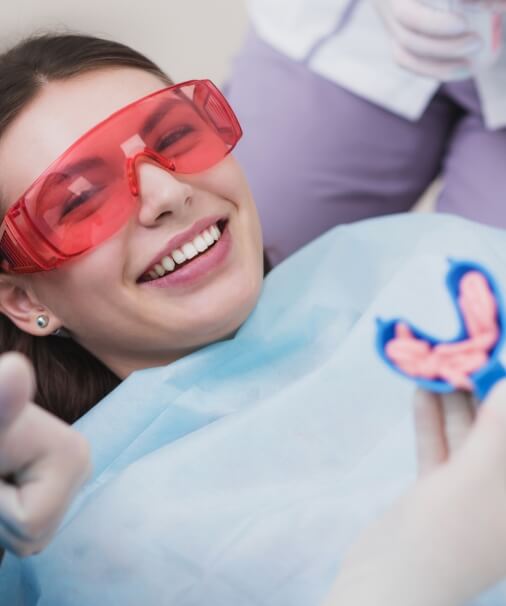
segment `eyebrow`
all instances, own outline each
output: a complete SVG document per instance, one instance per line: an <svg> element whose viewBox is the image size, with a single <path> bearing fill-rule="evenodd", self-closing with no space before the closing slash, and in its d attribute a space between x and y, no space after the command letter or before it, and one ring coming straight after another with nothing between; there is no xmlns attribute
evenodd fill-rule
<svg viewBox="0 0 506 606"><path fill-rule="evenodd" d="M139 131L140 135L144 137L149 134L164 117L177 105L184 104L184 101L179 99L167 99L158 106L147 118L143 123ZM103 166L106 162L99 156L84 158L74 163L64 166L60 171L66 176L63 178L68 178L87 170Z"/></svg>

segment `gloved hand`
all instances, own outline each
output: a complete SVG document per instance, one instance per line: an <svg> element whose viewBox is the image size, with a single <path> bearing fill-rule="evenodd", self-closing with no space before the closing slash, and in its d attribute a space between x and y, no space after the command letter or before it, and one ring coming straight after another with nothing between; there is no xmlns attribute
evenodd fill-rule
<svg viewBox="0 0 506 606"><path fill-rule="evenodd" d="M374 0L387 29L391 34L394 58L401 66L418 74L444 81L463 79L471 76L471 64L473 57L482 49L482 42L477 34L472 31L465 18L457 13L431 7L419 0ZM506 4L506 0L498 0L502 3Z"/></svg>
<svg viewBox="0 0 506 606"><path fill-rule="evenodd" d="M421 548L418 558L421 562L432 553L436 554L437 576L448 584L455 580L453 595L456 604L462 603L501 580L506 573L506 382L503 380L494 387L475 415L475 407L469 396L462 392L443 396L419 391L415 403L415 415L417 428L419 469L421 476L419 488L428 501L417 505L419 514L424 511L431 516L419 526L423 533L439 529L432 538L432 544ZM440 603L454 603L449 600Z"/></svg>
<svg viewBox="0 0 506 606"><path fill-rule="evenodd" d="M0 546L21 556L27 556L37 552L47 545L63 516L73 495L88 475L90 468L88 447L83 437L70 427L31 402L35 383L33 370L25 358L19 354L10 353L0 357Z"/></svg>
<svg viewBox="0 0 506 606"><path fill-rule="evenodd" d="M399 604L406 606L456 606L464 603L506 576L506 381L502 381L491 392L476 415L472 400L462 393L441 396L419 391L414 401L420 478L416 485L364 532L345 558L333 589L325 602L325 606L340 606L346 604L374 604L380 606Z"/></svg>

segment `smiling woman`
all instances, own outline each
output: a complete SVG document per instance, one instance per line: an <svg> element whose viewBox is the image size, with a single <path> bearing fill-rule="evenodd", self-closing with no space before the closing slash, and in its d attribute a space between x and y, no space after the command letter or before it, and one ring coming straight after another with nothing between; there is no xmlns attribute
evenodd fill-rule
<svg viewBox="0 0 506 606"><path fill-rule="evenodd" d="M70 423L83 414L134 369L165 364L205 344L233 333L252 309L260 289L262 270L260 229L249 190L237 163L227 155L241 135L239 124L218 90L208 81L195 81L176 86L148 59L121 44L82 36L47 36L28 40L1 57L0 68L5 91L0 96L0 159L4 214L0 244L5 272L0 281L1 349L24 352L34 363L37 376L37 402ZM48 320L42 327L35 320L42 315Z"/></svg>

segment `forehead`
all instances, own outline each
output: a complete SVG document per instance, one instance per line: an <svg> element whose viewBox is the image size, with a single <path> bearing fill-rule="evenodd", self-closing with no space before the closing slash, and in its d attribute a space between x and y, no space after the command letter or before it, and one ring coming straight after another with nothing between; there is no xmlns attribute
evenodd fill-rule
<svg viewBox="0 0 506 606"><path fill-rule="evenodd" d="M31 103L25 108L0 139L0 185L3 197L10 203L14 202L39 175L78 138L99 122L129 103L167 85L154 75L137 69L125 68L110 68L86 73L64 81L49 82Z"/></svg>

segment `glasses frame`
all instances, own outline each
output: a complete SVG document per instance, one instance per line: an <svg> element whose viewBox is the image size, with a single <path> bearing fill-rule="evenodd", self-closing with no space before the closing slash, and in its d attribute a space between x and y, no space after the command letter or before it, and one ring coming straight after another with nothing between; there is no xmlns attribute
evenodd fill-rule
<svg viewBox="0 0 506 606"><path fill-rule="evenodd" d="M86 253L106 240L111 234L95 245L74 254L67 254L49 241L31 218L26 202L31 192L73 153L76 148L99 131L135 106L172 91L191 86L204 86L219 104L219 108L226 118L227 126L231 127L232 137L231 141L225 141L215 126L217 132L227 146L223 159L233 150L243 133L240 125L232 109L219 89L209 79L185 81L163 88L130 103L116 111L94 126L81 136L44 170L9 209L0 226L0 266L6 273L33 273L55 269L65 262ZM136 171L136 160L143 156L148 158L169 171L176 173L175 164L151 148L147 147L124 159L127 163L125 174L132 197L138 197L139 193Z"/></svg>

